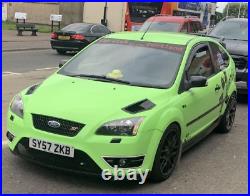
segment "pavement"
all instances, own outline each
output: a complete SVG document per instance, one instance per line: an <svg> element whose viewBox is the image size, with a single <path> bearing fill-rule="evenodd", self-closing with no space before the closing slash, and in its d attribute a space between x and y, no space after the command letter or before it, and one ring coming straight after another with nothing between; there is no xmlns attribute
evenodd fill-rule
<svg viewBox="0 0 250 196"><path fill-rule="evenodd" d="M33 164L23 160L9 152L5 136L6 132L6 116L8 105L12 97L21 90L31 85L41 81L57 70L58 61L61 59L70 58L70 55L65 56L56 54L56 52L50 49L42 50L27 50L7 51L3 52L3 67L4 71L2 75L3 88L2 95L2 115L2 137L3 135L2 148L3 157L2 164L2 185L3 193L247 193L248 189L248 108L247 97L240 96L237 110L235 123L232 131L228 134L218 134L212 133L204 140L182 155L180 162L175 172L168 180L161 183L148 183L141 185L131 182L107 182L94 177L78 175L50 169ZM45 40L40 40L38 45L42 45ZM26 41L23 41L23 48L27 46ZM9 45L7 49L13 47Z"/></svg>
<svg viewBox="0 0 250 196"><path fill-rule="evenodd" d="M12 30L3 30L2 33L2 48L3 52L7 52L25 50L33 50L50 49L50 42L49 44L50 34L48 33L37 33L37 36L31 36L31 32L25 32L24 31L23 36L17 36L17 32Z"/></svg>

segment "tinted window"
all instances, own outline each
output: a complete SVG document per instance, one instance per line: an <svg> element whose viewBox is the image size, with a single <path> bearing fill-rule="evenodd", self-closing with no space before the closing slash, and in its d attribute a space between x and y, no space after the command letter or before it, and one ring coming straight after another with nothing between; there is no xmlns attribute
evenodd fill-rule
<svg viewBox="0 0 250 196"><path fill-rule="evenodd" d="M101 33L106 34L110 33L110 31L104 26L100 26L102 25L98 26L100 34Z"/></svg>
<svg viewBox="0 0 250 196"><path fill-rule="evenodd" d="M244 40L248 40L248 22L246 21L223 21L225 22L220 22L210 33L211 36L220 37L218 38L223 37L226 39L233 39Z"/></svg>
<svg viewBox="0 0 250 196"><path fill-rule="evenodd" d="M91 27L91 32L94 33L100 33L99 27L96 25L95 25Z"/></svg>
<svg viewBox="0 0 250 196"><path fill-rule="evenodd" d="M146 31L149 27L149 31L159 31L174 32L178 32L180 28L180 24L179 23L163 22L145 22L142 26L140 30L141 31Z"/></svg>
<svg viewBox="0 0 250 196"><path fill-rule="evenodd" d="M188 71L188 75L191 76L201 76L208 77L214 74L214 69L212 63L208 46L205 46L197 50L191 61L191 63Z"/></svg>
<svg viewBox="0 0 250 196"><path fill-rule="evenodd" d="M199 31L200 29L201 31L201 28L199 22L190 22L191 30L191 32L195 32L195 33Z"/></svg>
<svg viewBox="0 0 250 196"><path fill-rule="evenodd" d="M185 49L184 46L138 41L134 41L111 39L106 39L104 38L84 50L63 67L59 72L64 75L81 74L104 76L130 82L132 85L157 87L166 88L170 86L174 80L182 58Z"/></svg>
<svg viewBox="0 0 250 196"><path fill-rule="evenodd" d="M198 31L204 30L203 29L200 22L196 21L195 23Z"/></svg>
<svg viewBox="0 0 250 196"><path fill-rule="evenodd" d="M180 31L180 32L184 32L187 33L188 31L188 24L189 23L185 22L182 27Z"/></svg>
<svg viewBox="0 0 250 196"><path fill-rule="evenodd" d="M73 31L77 33L85 33L89 31L91 25L82 23L73 23L75 24L71 24L61 29L61 31Z"/></svg>
<svg viewBox="0 0 250 196"><path fill-rule="evenodd" d="M228 60L226 60L222 57L225 55L227 55L225 51L220 46L216 44L211 42L210 45L212 51L212 55L215 62L216 71L220 71L221 70L221 66L228 66L228 62L229 64ZM228 58L229 60L229 57Z"/></svg>
<svg viewBox="0 0 250 196"><path fill-rule="evenodd" d="M131 20L131 22L137 22L141 23L145 21L147 19L152 16L154 16L161 13L161 11L163 3L161 2L139 2L128 2L129 12Z"/></svg>

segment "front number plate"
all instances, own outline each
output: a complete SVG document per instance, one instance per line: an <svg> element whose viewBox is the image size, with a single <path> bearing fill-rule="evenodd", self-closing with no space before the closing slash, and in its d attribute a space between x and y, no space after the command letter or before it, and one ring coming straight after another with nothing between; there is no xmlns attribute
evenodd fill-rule
<svg viewBox="0 0 250 196"><path fill-rule="evenodd" d="M37 139L31 138L29 138L29 147L35 149L42 151L59 155L63 156L72 157L73 159L74 155L74 148L72 147L67 146L60 144L58 144L50 142Z"/></svg>

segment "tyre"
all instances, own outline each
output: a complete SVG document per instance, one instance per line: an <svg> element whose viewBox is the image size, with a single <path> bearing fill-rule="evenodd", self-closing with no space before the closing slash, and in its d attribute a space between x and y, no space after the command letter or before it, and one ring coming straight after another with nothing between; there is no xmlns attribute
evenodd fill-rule
<svg viewBox="0 0 250 196"><path fill-rule="evenodd" d="M66 54L67 51L58 49L57 50L56 49L57 53L61 55Z"/></svg>
<svg viewBox="0 0 250 196"><path fill-rule="evenodd" d="M215 130L218 133L228 133L231 129L233 125L235 117L237 101L236 95L234 93L230 98L225 111L223 115L219 125L218 126Z"/></svg>
<svg viewBox="0 0 250 196"><path fill-rule="evenodd" d="M162 137L162 138L158 147L155 158L152 171L150 175L150 180L154 182L160 182L165 180L168 179L176 167L178 161L180 157L181 151L181 138L180 140L181 131L178 125L176 124L171 124L167 129Z"/></svg>

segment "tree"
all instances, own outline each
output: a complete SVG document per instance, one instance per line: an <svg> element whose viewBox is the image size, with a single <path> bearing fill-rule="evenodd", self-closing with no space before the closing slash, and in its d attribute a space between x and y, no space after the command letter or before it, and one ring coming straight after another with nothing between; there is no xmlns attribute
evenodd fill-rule
<svg viewBox="0 0 250 196"><path fill-rule="evenodd" d="M238 17L239 11L239 7L240 9L240 17L243 18L248 18L248 3L228 3L225 7L223 11L223 13L224 17L229 16ZM228 8L229 5L229 10ZM241 5L241 9L240 7ZM228 15L227 13L228 11Z"/></svg>
<svg viewBox="0 0 250 196"><path fill-rule="evenodd" d="M216 10L215 15L215 24L216 24L223 19L224 15L223 17L223 13L217 12Z"/></svg>

